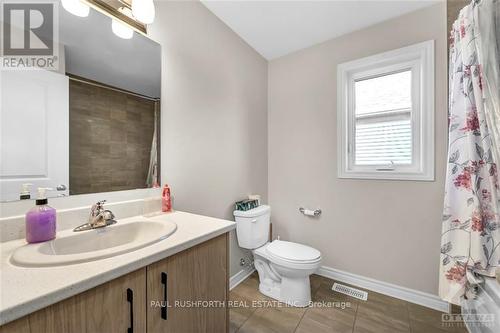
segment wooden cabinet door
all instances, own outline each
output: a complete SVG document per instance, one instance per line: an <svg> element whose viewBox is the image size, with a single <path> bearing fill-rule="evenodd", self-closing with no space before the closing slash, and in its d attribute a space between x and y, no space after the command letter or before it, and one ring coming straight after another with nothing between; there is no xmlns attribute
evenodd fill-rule
<svg viewBox="0 0 500 333"><path fill-rule="evenodd" d="M46 333L102 333L146 333L146 269L143 268L90 290L60 302L0 327L0 333ZM129 328L133 328L132 332Z"/></svg>
<svg viewBox="0 0 500 333"><path fill-rule="evenodd" d="M108 283L97 287L86 292L78 296L85 305L86 321L86 333L95 332L142 333L146 331L146 310L145 306L146 298L146 269L143 268Z"/></svg>
<svg viewBox="0 0 500 333"><path fill-rule="evenodd" d="M228 237L227 233L161 261L147 267L147 333L163 332L174 333L191 333L205 332L222 333L228 331L228 321L229 317L227 305L228 293ZM163 314L160 304L165 301L165 295L168 302L168 306ZM210 301L203 303L187 304L191 302Z"/></svg>

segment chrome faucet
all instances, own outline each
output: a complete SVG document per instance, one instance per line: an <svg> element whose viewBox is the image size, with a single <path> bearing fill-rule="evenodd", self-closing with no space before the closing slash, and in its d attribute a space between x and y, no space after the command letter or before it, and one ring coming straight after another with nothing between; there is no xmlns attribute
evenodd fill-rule
<svg viewBox="0 0 500 333"><path fill-rule="evenodd" d="M90 214L88 220L88 222L75 228L73 231L75 232L89 230L93 229L102 228L116 223L115 216L110 210L105 210L104 207L105 199L94 204L91 208Z"/></svg>

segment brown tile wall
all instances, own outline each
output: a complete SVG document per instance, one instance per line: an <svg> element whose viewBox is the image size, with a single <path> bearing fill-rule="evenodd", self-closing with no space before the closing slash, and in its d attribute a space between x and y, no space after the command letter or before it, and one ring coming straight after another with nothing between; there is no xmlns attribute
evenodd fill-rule
<svg viewBox="0 0 500 333"><path fill-rule="evenodd" d="M150 152L153 135L155 102L153 101L110 89L76 81L70 80L69 104L70 114L70 143L70 194L79 194L145 188L149 164Z"/></svg>

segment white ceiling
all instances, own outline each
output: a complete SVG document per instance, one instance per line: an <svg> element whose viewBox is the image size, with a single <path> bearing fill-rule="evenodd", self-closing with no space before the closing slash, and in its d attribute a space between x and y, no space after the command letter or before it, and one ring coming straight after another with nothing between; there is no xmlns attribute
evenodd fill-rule
<svg viewBox="0 0 500 333"><path fill-rule="evenodd" d="M265 58L273 59L310 46L369 26L439 2L440 0L356 0L304 1L223 1L201 0L203 4Z"/></svg>

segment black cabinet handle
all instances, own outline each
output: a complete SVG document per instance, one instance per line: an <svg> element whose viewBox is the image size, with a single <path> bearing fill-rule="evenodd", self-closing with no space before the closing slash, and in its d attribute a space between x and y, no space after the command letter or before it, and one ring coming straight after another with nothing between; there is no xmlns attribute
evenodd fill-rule
<svg viewBox="0 0 500 333"><path fill-rule="evenodd" d="M130 304L130 326L127 330L128 333L133 333L134 322L133 309L133 293L132 289L128 288L127 291L127 302L131 303Z"/></svg>
<svg viewBox="0 0 500 333"><path fill-rule="evenodd" d="M161 274L161 283L163 284L164 288L164 304L162 305L161 312L161 317L163 320L167 320L167 308L168 304L167 295L167 273L163 272Z"/></svg>

